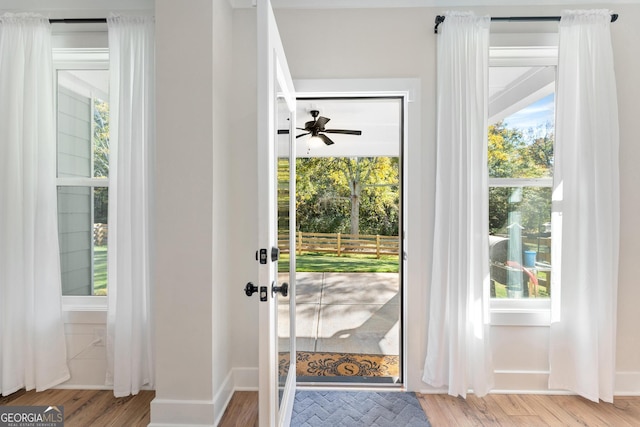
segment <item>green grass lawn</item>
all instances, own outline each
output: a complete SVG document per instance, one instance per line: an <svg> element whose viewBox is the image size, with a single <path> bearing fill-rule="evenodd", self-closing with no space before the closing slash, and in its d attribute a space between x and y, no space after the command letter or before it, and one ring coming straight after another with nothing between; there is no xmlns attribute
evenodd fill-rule
<svg viewBox="0 0 640 427"><path fill-rule="evenodd" d="M507 289L506 285L501 284L498 282L495 283L496 298L500 299L501 298L507 298ZM549 298L548 289L544 286L538 286L538 298ZM529 298L536 298L533 295Z"/></svg>
<svg viewBox="0 0 640 427"><path fill-rule="evenodd" d="M107 295L107 245L101 246L94 246L94 295Z"/></svg>
<svg viewBox="0 0 640 427"><path fill-rule="evenodd" d="M399 270L399 261L397 255L391 256L382 256L379 260L373 255L366 255L346 254L339 257L335 254L315 253L306 253L296 256L296 272L382 272L397 273ZM289 254L282 254L279 263L279 272L289 271Z"/></svg>

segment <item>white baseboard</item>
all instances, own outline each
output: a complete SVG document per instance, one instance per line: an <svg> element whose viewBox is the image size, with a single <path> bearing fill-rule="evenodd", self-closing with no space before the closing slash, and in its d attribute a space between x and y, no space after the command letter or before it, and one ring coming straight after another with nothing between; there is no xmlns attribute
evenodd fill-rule
<svg viewBox="0 0 640 427"><path fill-rule="evenodd" d="M640 396L640 372L635 372L617 372L615 381L615 396Z"/></svg>
<svg viewBox="0 0 640 427"><path fill-rule="evenodd" d="M237 391L257 391L259 378L258 373L258 368L256 367L254 368L233 368L234 382L234 389Z"/></svg>
<svg viewBox="0 0 640 427"><path fill-rule="evenodd" d="M235 389L234 384L234 373L233 368L225 378L222 385L214 397L213 401L214 403L214 409L215 421L214 425L218 425L233 395Z"/></svg>
<svg viewBox="0 0 640 427"><path fill-rule="evenodd" d="M173 426L182 426L215 427L215 414L213 400L185 400L163 399L155 398L151 403L151 418L150 427Z"/></svg>
<svg viewBox="0 0 640 427"><path fill-rule="evenodd" d="M175 400L155 398L151 403L151 420L150 427L187 426L193 427L214 426L218 425L235 391L258 390L258 368L233 368L227 375L212 401L192 400Z"/></svg>
<svg viewBox="0 0 640 427"><path fill-rule="evenodd" d="M85 390L112 390L113 388L112 386L91 384L90 385L76 384L62 384L57 386L53 387L53 389L62 389Z"/></svg>
<svg viewBox="0 0 640 427"><path fill-rule="evenodd" d="M571 395L576 393L565 390L554 390L548 388L548 383L549 371L503 370L495 370L494 387L490 393L495 394L536 394L559 395ZM614 396L640 396L640 372L617 372ZM427 384L420 388L419 392L423 394L444 394L448 393L448 388L430 388Z"/></svg>

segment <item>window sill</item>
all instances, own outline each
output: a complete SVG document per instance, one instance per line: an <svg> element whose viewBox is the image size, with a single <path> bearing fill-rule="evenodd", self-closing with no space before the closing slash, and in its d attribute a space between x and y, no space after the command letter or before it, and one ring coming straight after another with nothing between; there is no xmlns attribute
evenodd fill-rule
<svg viewBox="0 0 640 427"><path fill-rule="evenodd" d="M550 300L497 300L493 299L490 304L491 326L550 326L551 322L551 311Z"/></svg>
<svg viewBox="0 0 640 427"><path fill-rule="evenodd" d="M107 296L63 296L62 301L62 308L63 320L65 324L69 323L102 324L106 324L107 316Z"/></svg>

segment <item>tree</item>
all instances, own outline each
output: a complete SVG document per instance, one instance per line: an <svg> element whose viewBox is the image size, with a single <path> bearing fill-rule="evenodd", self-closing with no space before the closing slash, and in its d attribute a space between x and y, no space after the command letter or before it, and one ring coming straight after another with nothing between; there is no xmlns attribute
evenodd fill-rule
<svg viewBox="0 0 640 427"><path fill-rule="evenodd" d="M383 157L356 157L352 158L318 158L298 159L298 176L297 213L301 229L305 231L328 232L343 232L348 231L352 234L358 234L362 231L372 234L396 234L398 227L398 208L399 196L397 191L399 171L397 158Z"/></svg>
<svg viewBox="0 0 640 427"><path fill-rule="evenodd" d="M107 102L94 98L93 101L93 149L94 177L99 178L108 178L109 174L109 155L110 151L109 136L109 106ZM108 203L108 191L106 187L94 187L94 222L99 223L107 223Z"/></svg>
<svg viewBox="0 0 640 427"><path fill-rule="evenodd" d="M93 121L94 119L93 133L94 155L94 177L99 178L104 178L108 177L109 167L109 154L110 150L109 137L109 107L108 103L96 98L93 101L94 106Z"/></svg>
<svg viewBox="0 0 640 427"><path fill-rule="evenodd" d="M507 128L502 121L488 127L488 160L489 176L493 178L530 178L551 177L553 165L553 144L554 138L551 124L525 130ZM501 234L506 232L509 211L517 210L521 212L521 225L525 228L525 232L538 233L542 224L550 220L551 204L550 188L540 187L525 187L518 203L508 203L513 189L509 187L490 187L489 192L489 224L490 232L494 234Z"/></svg>

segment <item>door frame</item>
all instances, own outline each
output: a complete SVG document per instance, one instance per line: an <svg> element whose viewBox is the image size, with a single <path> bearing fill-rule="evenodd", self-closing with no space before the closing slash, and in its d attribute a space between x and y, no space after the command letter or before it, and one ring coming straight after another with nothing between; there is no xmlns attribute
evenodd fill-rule
<svg viewBox="0 0 640 427"><path fill-rule="evenodd" d="M411 179L422 176L421 159L420 97L421 89L419 79L409 78L383 78L381 79L296 79L294 82L297 98L325 98L398 97L403 99L402 132L402 144L400 151L402 157L401 224L401 248L402 260L400 268L401 306L401 320L402 324L400 338L401 345L402 383L396 386L402 390L415 391L423 391L424 385L421 380L424 357L422 345L425 341L424 328L417 325L427 325L424 263L421 259L421 254L427 253L426 243L428 239L424 237L426 220L421 215L420 202L424 197L421 183ZM373 384L362 384L369 388ZM305 384L304 389L312 385ZM410 258L411 253L416 256Z"/></svg>
<svg viewBox="0 0 640 427"><path fill-rule="evenodd" d="M271 248L277 247L277 202L276 198L277 172L276 128L277 112L276 103L278 87L295 119L295 91L271 5L270 0L258 0L257 5L257 84L258 90L257 103L257 145L258 163L257 167L258 209L258 249L266 251L266 263L258 263L258 279L259 295L265 294L265 301L259 301L258 319L259 369L258 377L259 395L259 427L288 426L290 422L295 392L295 357L291 361L291 367L281 403L278 393L278 373L277 294L272 294L272 287L278 280L277 262L271 259ZM290 324L295 328L295 289L290 297ZM295 339L291 339L291 351L295 352ZM291 139L294 132L290 132ZM295 284L291 283L293 289Z"/></svg>

